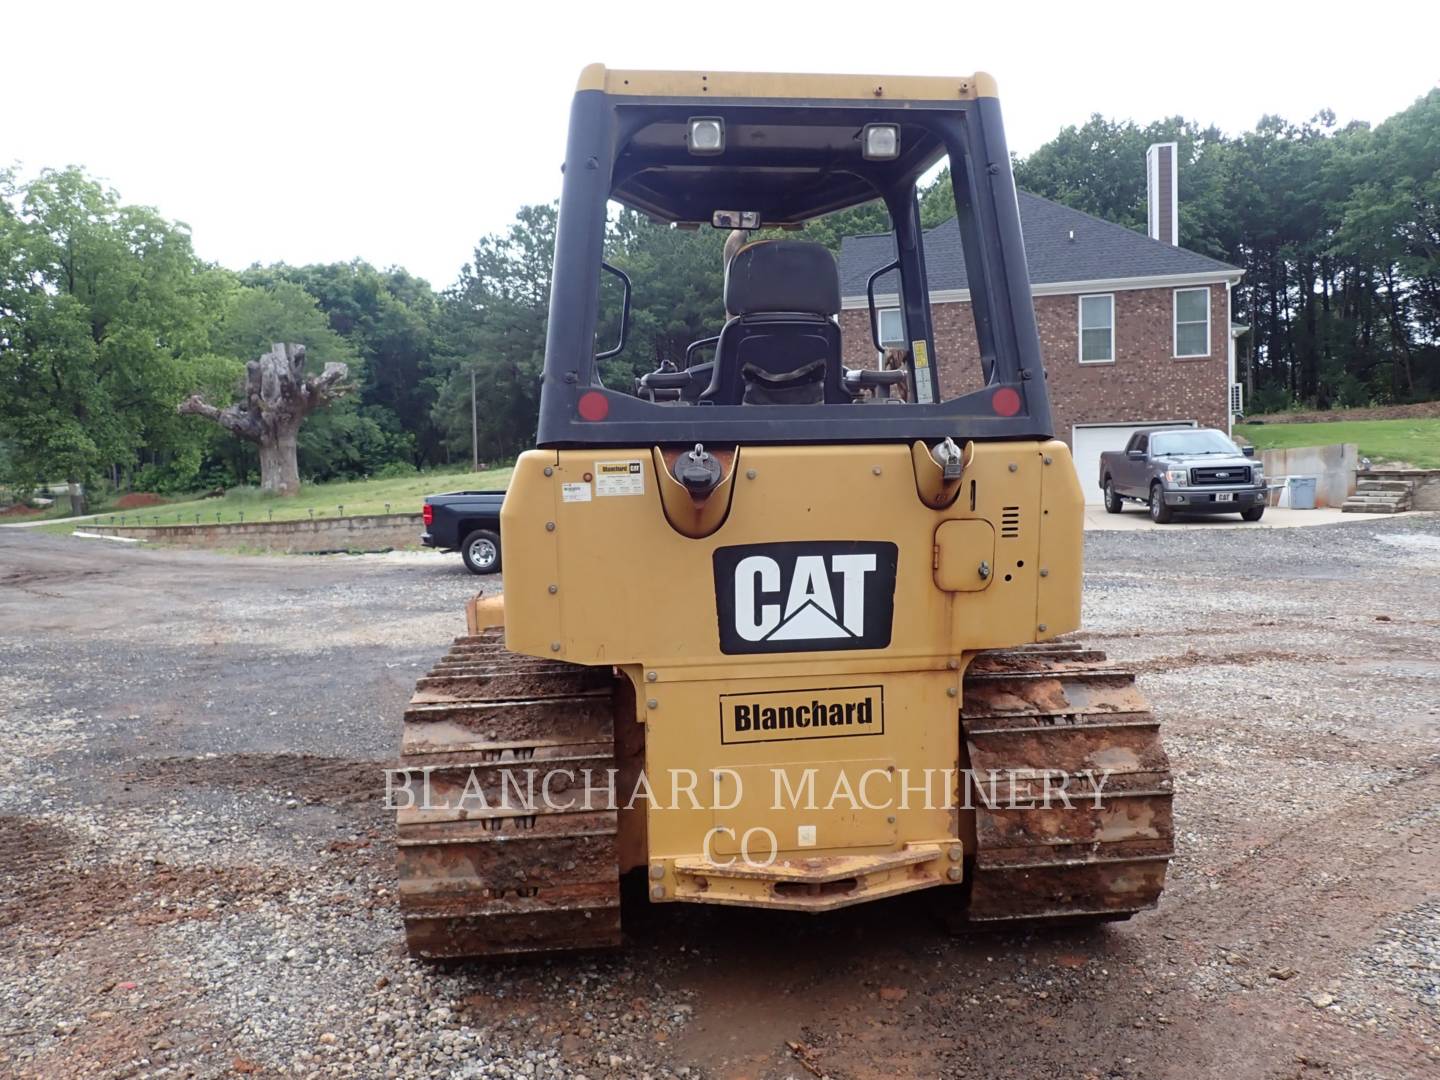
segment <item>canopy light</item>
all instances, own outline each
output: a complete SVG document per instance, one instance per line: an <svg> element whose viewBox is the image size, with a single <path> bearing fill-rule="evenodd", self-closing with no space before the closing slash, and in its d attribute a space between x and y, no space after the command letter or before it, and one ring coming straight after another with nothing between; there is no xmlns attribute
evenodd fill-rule
<svg viewBox="0 0 1440 1080"><path fill-rule="evenodd" d="M863 155L866 160L891 160L899 157L900 137L898 124L866 124L862 130L862 147Z"/></svg>
<svg viewBox="0 0 1440 1080"><path fill-rule="evenodd" d="M761 222L761 213L756 211L715 210L712 216L712 224L715 229L733 229L754 230L760 228Z"/></svg>
<svg viewBox="0 0 1440 1080"><path fill-rule="evenodd" d="M724 149L725 135L724 119L718 117L694 117L688 121L688 145L690 153L700 155L712 155L722 153Z"/></svg>

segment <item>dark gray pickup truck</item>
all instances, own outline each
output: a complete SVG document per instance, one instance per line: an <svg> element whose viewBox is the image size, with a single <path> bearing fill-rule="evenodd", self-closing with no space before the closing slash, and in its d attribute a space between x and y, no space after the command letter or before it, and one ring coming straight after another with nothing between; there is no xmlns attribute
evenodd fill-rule
<svg viewBox="0 0 1440 1080"><path fill-rule="evenodd" d="M505 496L505 491L462 491L426 496L422 512L425 531L420 538L423 545L447 551L459 550L468 569L474 574L487 574L497 572L501 566L500 514Z"/></svg>
<svg viewBox="0 0 1440 1080"><path fill-rule="evenodd" d="M1268 500L1262 464L1254 459L1253 446L1241 450L1227 435L1215 429L1169 429L1136 431L1124 450L1101 453L1098 478L1109 513L1120 513L1126 500L1147 504L1151 519L1158 523L1168 523L1178 514L1238 512L1245 521L1260 521Z"/></svg>

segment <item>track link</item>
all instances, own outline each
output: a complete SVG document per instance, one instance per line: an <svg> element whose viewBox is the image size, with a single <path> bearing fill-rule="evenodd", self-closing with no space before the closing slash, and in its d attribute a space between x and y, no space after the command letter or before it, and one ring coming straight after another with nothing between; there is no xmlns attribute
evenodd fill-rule
<svg viewBox="0 0 1440 1080"><path fill-rule="evenodd" d="M611 671L510 654L498 629L456 639L449 653L420 681L405 713L399 770L406 770L414 805L396 797L400 904L411 954L427 958L476 957L615 947L620 944L620 908L615 813L604 788L614 764L614 731ZM585 769L593 779L594 799L585 798Z"/></svg>
<svg viewBox="0 0 1440 1080"><path fill-rule="evenodd" d="M971 923L1106 921L1125 918L1158 902L1173 849L1172 782L1168 759L1160 743L1159 726L1135 684L1134 674L1105 663L1105 655L1076 644L1056 643L982 653L973 660L965 676L961 726L970 768L977 841L966 920ZM1069 777L1062 800L1057 794L1060 769ZM1007 777L1020 776L1011 795ZM998 790L984 778L999 777ZM1049 786L1048 809L1042 804Z"/></svg>

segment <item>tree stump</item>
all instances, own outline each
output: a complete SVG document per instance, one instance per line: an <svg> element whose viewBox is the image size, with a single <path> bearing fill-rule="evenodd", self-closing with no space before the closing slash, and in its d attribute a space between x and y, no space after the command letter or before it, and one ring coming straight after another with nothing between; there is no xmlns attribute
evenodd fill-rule
<svg viewBox="0 0 1440 1080"><path fill-rule="evenodd" d="M335 401L354 387L347 383L348 369L344 363L327 363L321 374L306 376L304 370L306 351L302 344L275 343L269 352L246 364L246 375L241 388L243 400L221 409L205 402L199 394L193 394L176 407L181 415L198 415L213 421L239 437L258 444L262 491L294 496L300 489L297 450L298 429L309 414Z"/></svg>

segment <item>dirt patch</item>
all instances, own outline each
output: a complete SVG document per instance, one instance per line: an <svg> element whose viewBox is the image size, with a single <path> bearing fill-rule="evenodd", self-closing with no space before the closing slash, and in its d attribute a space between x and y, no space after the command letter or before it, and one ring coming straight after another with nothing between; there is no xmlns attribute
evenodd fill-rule
<svg viewBox="0 0 1440 1080"><path fill-rule="evenodd" d="M1326 411L1306 411L1247 417L1244 423L1282 424L1291 423L1317 423L1356 420L1381 420L1427 418L1440 418L1440 400L1403 405L1393 405Z"/></svg>
<svg viewBox="0 0 1440 1080"><path fill-rule="evenodd" d="M122 774L120 780L165 786L215 787L244 791L262 791L308 803L327 804L379 803L384 798L386 762L335 759L317 755L240 753L193 758L165 758L148 761Z"/></svg>
<svg viewBox="0 0 1440 1080"><path fill-rule="evenodd" d="M1183 654L1127 663L1126 667L1137 674L1143 674L1204 666L1248 666L1265 662L1304 663L1314 658L1295 652L1259 649L1255 650L1219 653L1205 653L1188 647Z"/></svg>
<svg viewBox="0 0 1440 1080"><path fill-rule="evenodd" d="M0 924L12 931L30 930L21 936L18 951L51 952L55 944L89 936L123 917L129 925L154 927L184 920L213 918L222 907L232 910L244 901L256 903L265 898L283 896L296 885L295 875L283 869L247 867L185 868L160 865L108 865L89 869L53 868L15 884L10 901L0 906Z"/></svg>
<svg viewBox="0 0 1440 1080"><path fill-rule="evenodd" d="M0 517L17 518L31 517L43 513L43 510L27 506L21 503L16 503L12 505L0 510Z"/></svg>
<svg viewBox="0 0 1440 1080"><path fill-rule="evenodd" d="M170 500L154 493L140 492L132 492L118 498L113 505L114 510L128 510L145 507L167 504Z"/></svg>
<svg viewBox="0 0 1440 1080"><path fill-rule="evenodd" d="M0 815L0 875L11 878L25 871L44 869L61 860L74 843L74 839L68 831L57 824L19 815Z"/></svg>

